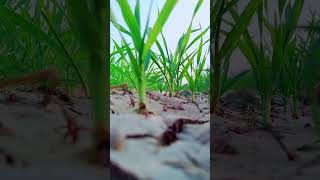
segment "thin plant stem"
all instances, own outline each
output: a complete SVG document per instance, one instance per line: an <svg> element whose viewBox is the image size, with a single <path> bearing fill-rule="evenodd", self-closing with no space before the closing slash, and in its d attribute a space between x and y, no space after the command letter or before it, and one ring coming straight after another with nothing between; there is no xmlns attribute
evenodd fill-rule
<svg viewBox="0 0 320 180"><path fill-rule="evenodd" d="M215 52L214 56L213 83L213 96L211 99L211 112L215 112L218 104L219 99L220 89L221 69L222 59L221 59L219 54L220 42L220 32L222 17L222 15L220 15L218 21L215 34L215 41L214 46ZM223 1L221 6L220 11L222 11L225 3L225 1Z"/></svg>
<svg viewBox="0 0 320 180"><path fill-rule="evenodd" d="M263 100L264 106L263 120L265 127L270 127L271 125L271 119L270 114L271 116L271 96L266 94L265 96L264 94L264 102Z"/></svg>
<svg viewBox="0 0 320 180"><path fill-rule="evenodd" d="M140 106L139 109L141 111L143 111L147 109L146 96L146 91L145 74L143 70L141 73L141 76L138 77L138 84L139 100L140 104L138 105Z"/></svg>

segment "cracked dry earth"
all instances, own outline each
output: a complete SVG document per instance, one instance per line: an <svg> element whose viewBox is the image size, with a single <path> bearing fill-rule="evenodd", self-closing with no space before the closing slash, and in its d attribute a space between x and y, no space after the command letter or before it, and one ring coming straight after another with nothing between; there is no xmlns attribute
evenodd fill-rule
<svg viewBox="0 0 320 180"><path fill-rule="evenodd" d="M90 179L95 180L106 180L106 168L87 164L83 158L82 152L90 146L91 138L91 134L89 130L92 124L90 112L90 100L87 98L73 97L69 100L64 97L60 97L54 96L55 102L50 103L46 106L40 105L44 95L38 92L30 92L11 91L9 92L0 92L0 179L7 180L23 179L44 180L69 180L71 179L86 180ZM79 137L75 139L77 143L72 143L72 138L63 139L65 129L57 127L66 126L66 117L58 104L63 105L66 109L69 118L73 119L80 126Z"/></svg>
<svg viewBox="0 0 320 180"><path fill-rule="evenodd" d="M275 102L272 105L272 115L274 130L280 134L281 140L288 150L297 159L293 161L289 160L285 152L280 146L273 136L269 132L262 130L258 124L254 127L250 122L259 120L258 112L247 112L248 109L239 107L245 107L235 103L234 99L241 100L244 96L242 92L240 96L235 96L231 99L233 103L226 103L227 105L223 107L225 113L223 117L214 116L211 121L212 137L213 144L212 171L211 177L215 180L282 180L286 179L295 180L314 180L319 178L320 174L320 144L315 142L317 140L313 122L311 118L310 106L305 106L304 113L299 108L299 119L293 119L289 109L288 113L284 113L283 105ZM248 103L248 97L244 101Z"/></svg>
<svg viewBox="0 0 320 180"><path fill-rule="evenodd" d="M149 101L148 99L149 110L154 113L148 116L136 114L138 95L134 92L130 95L119 90L111 92L111 119L110 126L111 130L110 143L110 158L111 162L110 167L113 179L146 179L161 180L165 179L186 180L206 180L210 179L210 136L209 105L205 98L197 98L197 104L187 101L187 99L181 98L168 97L156 92L148 92Z"/></svg>

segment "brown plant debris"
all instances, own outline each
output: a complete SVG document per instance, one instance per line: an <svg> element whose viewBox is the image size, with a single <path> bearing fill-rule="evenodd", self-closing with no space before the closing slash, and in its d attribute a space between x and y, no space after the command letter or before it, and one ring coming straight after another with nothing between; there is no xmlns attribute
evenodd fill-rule
<svg viewBox="0 0 320 180"><path fill-rule="evenodd" d="M163 105L163 111L167 111L169 109L174 110L178 110L182 111L186 110L182 107L182 103L174 104L167 104L159 103Z"/></svg>
<svg viewBox="0 0 320 180"><path fill-rule="evenodd" d="M178 139L177 134L182 132L185 125L190 124L196 124L200 125L208 122L210 121L201 121L197 120L187 119L179 118L181 119L177 119L170 127L169 125L168 129L161 135L160 140L160 144L166 146L167 146L173 143Z"/></svg>
<svg viewBox="0 0 320 180"><path fill-rule="evenodd" d="M80 125L76 122L75 118L67 108L63 107L62 109L65 117L66 125L60 126L55 128L54 131L58 133L59 133L59 130L64 129L66 129L66 131L62 133L65 136L62 138L66 139L69 137L71 138L71 142L74 144L78 142L79 138L79 134L81 130L88 130L88 128Z"/></svg>

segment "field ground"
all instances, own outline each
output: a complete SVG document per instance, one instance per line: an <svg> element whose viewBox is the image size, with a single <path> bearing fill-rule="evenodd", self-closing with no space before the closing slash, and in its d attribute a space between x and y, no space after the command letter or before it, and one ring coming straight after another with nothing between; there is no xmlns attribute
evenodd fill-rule
<svg viewBox="0 0 320 180"><path fill-rule="evenodd" d="M260 129L258 125L255 127L248 127L248 121L258 117L257 113L249 113L242 109L235 110L225 113L224 117L220 117L214 116L211 123L213 146L214 153L212 159L211 167L213 174L210 175L216 180L253 180L257 179L262 180L282 180L286 179L295 180L313 180L318 178L320 174L319 170L320 162L319 150L320 146L314 142L316 139L313 124L311 118L310 106L304 106L304 117L300 112L300 118L296 120L292 119L290 111L283 113L283 107L279 105L273 104L272 118L274 121L274 129L282 136L281 140L286 146L291 154L296 157L296 161L289 161L286 154L275 139L270 132ZM224 107L225 111L229 107Z"/></svg>
<svg viewBox="0 0 320 180"><path fill-rule="evenodd" d="M89 179L98 180L106 178L106 168L86 164L81 156L82 151L90 146L90 134L89 130L91 125L90 100L83 96L74 96L67 98L61 94L55 94L47 106L40 103L45 97L40 91L36 90L30 92L15 90L16 91L1 91L0 100L0 136L1 142L0 153L1 179L18 179L22 178L45 179ZM210 175L210 128L207 97L197 100L198 107L193 103L181 98L172 98L154 92L149 101L150 109L154 114L146 118L144 115L139 115L134 111L137 105L133 108L128 94L123 95L124 91L111 91L111 147L114 142L112 134L114 130L119 131L125 135L150 134L156 138L135 138L120 140L124 145L121 150L111 150L111 164L121 168L120 172L128 171L140 178L145 177L155 177L162 179L169 176L178 179L208 179ZM79 139L74 145L70 138L64 139L64 133L66 129L56 129L66 125L67 120L73 120L84 129L79 130ZM177 132L177 140L169 136L163 136L173 123ZM159 146L158 137L162 137L163 143L172 143L167 146ZM137 93L133 93L133 97L136 102ZM180 124L175 122L179 119L184 121ZM188 124L188 122L196 122L196 124Z"/></svg>
<svg viewBox="0 0 320 180"><path fill-rule="evenodd" d="M83 179L102 180L106 180L106 168L97 166L87 165L82 158L79 158L82 151L90 146L91 136L88 130L92 125L90 115L90 103L89 99L79 97L66 101L67 99L62 97L54 96L54 100L46 106L40 104L43 98L42 93L36 92L32 92L11 91L9 92L1 92L0 97L0 139L1 143L0 150L0 179L8 179L12 180L19 179L29 179L40 180L44 179L57 180ZM58 127L66 125L66 119L72 119L84 128L79 133L79 141L75 144L70 143L70 137L64 139L62 134L65 129L54 129ZM63 113L60 107L64 107L67 115Z"/></svg>
<svg viewBox="0 0 320 180"><path fill-rule="evenodd" d="M111 150L110 157L112 166L116 166L116 168L111 167L111 172L119 177L124 174L133 178L142 179L167 179L184 180L193 179L206 180L210 178L210 132L209 113L209 106L207 101L207 97L197 99L197 103L200 109L200 111L194 103L188 102L183 98L168 97L156 92L149 92L149 108L154 114L147 116L139 115L134 111L139 106L131 107L131 100L137 101L137 94L133 92L131 96L128 92L124 94L125 91L111 91L111 120L110 124L111 132ZM115 170L119 168L123 170L117 174ZM189 124L195 122L197 124Z"/></svg>

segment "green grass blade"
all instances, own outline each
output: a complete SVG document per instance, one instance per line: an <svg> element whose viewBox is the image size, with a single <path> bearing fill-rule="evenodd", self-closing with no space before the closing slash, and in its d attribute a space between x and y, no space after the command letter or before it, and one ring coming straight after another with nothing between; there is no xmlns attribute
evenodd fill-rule
<svg viewBox="0 0 320 180"><path fill-rule="evenodd" d="M139 30L141 26L140 21L140 0L137 0L135 8L135 16L138 24Z"/></svg>
<svg viewBox="0 0 320 180"><path fill-rule="evenodd" d="M201 6L203 2L203 0L199 0L194 10L192 18L193 20L194 18Z"/></svg>
<svg viewBox="0 0 320 180"><path fill-rule="evenodd" d="M86 82L85 81L83 76L78 66L75 62L74 60L64 45L61 40L57 33L53 27L47 15L42 11L41 12L41 13L45 19L49 28L52 32L53 33L55 38L61 47L66 57L70 62L72 66L76 72L79 78L84 90L85 90L87 94L89 91L89 89Z"/></svg>
<svg viewBox="0 0 320 180"><path fill-rule="evenodd" d="M194 44L207 33L210 28L211 27L207 27L207 28L193 39L188 45L185 50L186 51Z"/></svg>
<svg viewBox="0 0 320 180"><path fill-rule="evenodd" d="M131 36L132 39L135 46L137 50L141 49L142 43L142 39L140 30L139 25L136 18L131 10L130 6L127 0L117 0L118 3L120 7L124 20L129 28L132 35Z"/></svg>
<svg viewBox="0 0 320 180"><path fill-rule="evenodd" d="M231 51L237 46L237 42L238 42L240 38L242 33L246 30L248 26L251 21L251 19L256 12L258 7L259 7L262 2L262 0L251 0L247 6L242 13L240 17L236 20L236 24L226 38L221 48L220 54L220 58L221 58L225 55L230 51Z"/></svg>
<svg viewBox="0 0 320 180"><path fill-rule="evenodd" d="M152 29L150 33L147 41L144 47L142 54L141 59L145 59L147 56L150 49L154 42L157 38L158 35L161 31L170 14L177 2L177 0L167 0L158 17L153 28Z"/></svg>

